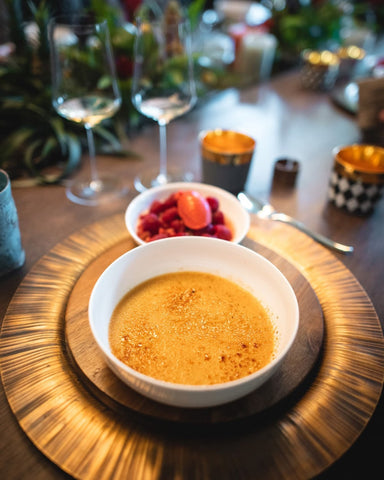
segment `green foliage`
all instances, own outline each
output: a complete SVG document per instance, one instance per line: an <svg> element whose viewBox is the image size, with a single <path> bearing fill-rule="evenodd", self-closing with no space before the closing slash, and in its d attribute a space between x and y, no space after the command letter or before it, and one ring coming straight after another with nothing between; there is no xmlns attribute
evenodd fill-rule
<svg viewBox="0 0 384 480"><path fill-rule="evenodd" d="M192 2L191 3L188 8L188 15L191 25L192 29L195 29L197 26L202 12L206 2L205 0L196 0Z"/></svg>
<svg viewBox="0 0 384 480"><path fill-rule="evenodd" d="M40 2L38 6L28 2L27 11L37 26L38 38L36 44L28 42L23 27L25 2L18 0L7 0L10 16L10 40L15 44L15 52L6 63L0 65L0 149L2 153L0 157L0 167L5 169L13 176L27 176L32 178L35 183L56 183L69 176L78 166L81 160L82 148L85 143L85 136L83 128L58 116L53 108L51 100L51 77L49 65L49 45L47 32L50 12L46 1ZM116 135L114 121L106 122L106 127L100 126L94 129L96 140L101 141L103 150L121 155L129 154L131 152L124 152ZM92 58L78 58L80 73L84 64L92 62ZM113 19L111 13L108 18Z"/></svg>
<svg viewBox="0 0 384 480"><path fill-rule="evenodd" d="M273 32L279 40L280 48L284 51L296 56L303 50L307 48L313 49L326 47L329 41L339 41L340 24L342 16L342 11L332 2L324 2L319 5L313 4L306 5L299 8L293 13L286 9L279 11L273 11Z"/></svg>
<svg viewBox="0 0 384 480"><path fill-rule="evenodd" d="M51 98L51 76L49 64L49 42L47 33L49 20L57 6L53 0L5 0L8 11L10 40L15 46L15 50L6 63L0 63L0 166L10 173L12 177L28 177L26 183L34 182L43 184L56 183L69 176L79 166L83 147L86 143L84 129L80 126L61 118L53 108ZM135 25L123 23L120 10L104 0L91 0L89 9L98 20L106 19L110 30L112 47L115 55L119 85L122 97L122 107L114 118L106 121L94 128L97 150L122 156L132 155L132 152L122 150L120 140L126 140L126 128L139 126L143 119L131 104L131 83L135 34ZM201 93L225 86L222 79L229 78L224 71L199 68L197 56L195 62L198 88ZM196 25L205 2L204 0L195 0L189 4L188 14L192 24ZM24 28L26 20L35 22L37 29L37 37L33 43L28 39ZM179 82L179 68L185 60L180 59L181 65L173 65L169 72L169 82ZM92 58L79 58L79 75L84 64L89 64ZM153 49L154 38L148 38L148 50ZM99 86L103 86L103 78Z"/></svg>
<svg viewBox="0 0 384 480"><path fill-rule="evenodd" d="M47 100L42 98L40 105L25 98L10 98L1 102L0 129L1 133L0 146L2 153L0 157L0 165L14 176L26 173L40 183L56 183L71 173L77 165L81 154L81 147L79 137L74 131L68 129L65 121L61 119L50 109L43 108Z"/></svg>

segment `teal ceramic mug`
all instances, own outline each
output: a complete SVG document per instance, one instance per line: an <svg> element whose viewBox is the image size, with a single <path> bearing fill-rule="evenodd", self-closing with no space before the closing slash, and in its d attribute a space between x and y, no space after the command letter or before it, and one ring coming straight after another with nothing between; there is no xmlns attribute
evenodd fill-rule
<svg viewBox="0 0 384 480"><path fill-rule="evenodd" d="M8 273L13 270L22 266L25 260L25 253L22 247L17 210L13 198L11 188L11 183L8 175L5 171L0 169L0 276Z"/></svg>

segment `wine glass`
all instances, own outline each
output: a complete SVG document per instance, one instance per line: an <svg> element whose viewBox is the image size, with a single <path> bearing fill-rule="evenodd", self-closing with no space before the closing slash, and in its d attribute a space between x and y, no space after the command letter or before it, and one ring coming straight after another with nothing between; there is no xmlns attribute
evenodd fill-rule
<svg viewBox="0 0 384 480"><path fill-rule="evenodd" d="M167 152L166 127L171 120L182 115L190 110L196 102L196 92L193 71L191 48L191 35L188 21L174 18L170 19L164 16L163 20L149 21L138 21L135 47L132 89L132 103L139 112L157 122L159 126L160 150L160 167L154 171L150 170L144 172L135 179L135 186L138 191L142 191L153 186L162 185L169 182L191 180L193 175L175 169L171 170L167 168Z"/></svg>
<svg viewBox="0 0 384 480"><path fill-rule="evenodd" d="M90 170L88 178L79 178L73 181L66 190L67 197L73 202L91 206L103 203L125 194L127 190L119 178L108 175L100 175L96 167L95 146L92 128L105 119L113 116L121 106L121 97L117 83L107 23L94 21L88 16L70 15L52 18L49 24L49 33L51 52L52 86L52 96L53 106L60 116L84 126L86 131L90 162L89 166Z"/></svg>

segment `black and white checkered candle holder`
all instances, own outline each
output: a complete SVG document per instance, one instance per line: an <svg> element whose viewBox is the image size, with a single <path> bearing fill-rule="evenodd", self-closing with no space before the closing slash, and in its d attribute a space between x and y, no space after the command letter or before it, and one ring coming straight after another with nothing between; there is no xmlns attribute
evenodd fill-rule
<svg viewBox="0 0 384 480"><path fill-rule="evenodd" d="M352 214L361 215L367 215L373 212L375 205L382 195L384 190L384 149L382 148L370 145L350 145L352 146L338 147L334 150L334 163L329 185L328 196L330 202L336 206Z"/></svg>

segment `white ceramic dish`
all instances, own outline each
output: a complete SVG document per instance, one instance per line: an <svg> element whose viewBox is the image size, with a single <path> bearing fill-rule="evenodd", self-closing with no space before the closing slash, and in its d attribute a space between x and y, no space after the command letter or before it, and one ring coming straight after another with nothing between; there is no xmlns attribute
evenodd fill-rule
<svg viewBox="0 0 384 480"><path fill-rule="evenodd" d="M149 209L150 205L155 199L164 200L173 193L180 191L194 190L206 197L211 196L216 197L219 201L219 207L230 223L232 228L233 237L231 241L238 244L245 236L249 230L250 222L250 218L249 214L242 206L236 197L230 193L220 188L202 183L178 182L149 189L135 197L128 206L125 213L125 221L127 229L137 244L146 244L137 234L136 231L139 215Z"/></svg>
<svg viewBox="0 0 384 480"><path fill-rule="evenodd" d="M89 317L92 333L109 367L124 382L138 392L154 400L170 405L184 407L208 407L226 403L239 398L261 386L276 370L283 361L295 338L299 322L299 311L296 297L290 284L278 269L265 258L245 247L229 242L207 237L180 237L159 240L133 249L117 259L105 270L96 283L91 295L89 305ZM252 374L237 380L215 385L199 386L180 385L155 379L137 372L120 361L111 353L108 337L110 319L115 306L128 291L140 283L158 275L178 271L199 271L213 273L234 281L254 294L270 312L278 334L278 344L275 357L267 366Z"/></svg>

